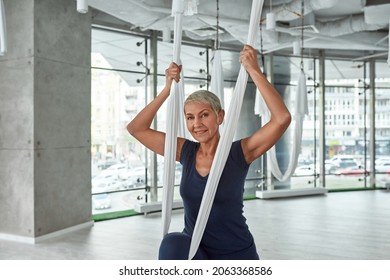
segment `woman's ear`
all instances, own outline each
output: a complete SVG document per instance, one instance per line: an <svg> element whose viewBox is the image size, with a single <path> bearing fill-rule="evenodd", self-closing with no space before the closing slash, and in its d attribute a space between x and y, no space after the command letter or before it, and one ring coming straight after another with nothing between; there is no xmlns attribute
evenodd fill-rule
<svg viewBox="0 0 390 280"><path fill-rule="evenodd" d="M221 110L218 114L217 121L220 126L223 122L225 114L225 112L222 108Z"/></svg>

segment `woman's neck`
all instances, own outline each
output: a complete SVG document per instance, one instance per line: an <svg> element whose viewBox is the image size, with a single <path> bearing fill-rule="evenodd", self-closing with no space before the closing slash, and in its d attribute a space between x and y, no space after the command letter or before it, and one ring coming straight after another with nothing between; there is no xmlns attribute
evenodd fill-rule
<svg viewBox="0 0 390 280"><path fill-rule="evenodd" d="M207 157L214 157L219 141L220 137L219 133L218 135L209 141L207 142L200 143L200 146L198 152L202 154L202 156Z"/></svg>

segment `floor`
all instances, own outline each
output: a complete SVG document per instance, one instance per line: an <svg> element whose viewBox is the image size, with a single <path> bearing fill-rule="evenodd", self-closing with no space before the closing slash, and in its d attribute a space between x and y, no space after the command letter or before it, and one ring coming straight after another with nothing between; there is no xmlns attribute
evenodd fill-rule
<svg viewBox="0 0 390 280"><path fill-rule="evenodd" d="M245 213L250 228L254 236L261 259L270 260L390 260L390 191L383 190L367 191L343 192L314 196L245 201ZM50 260L156 260L157 249L161 238L161 213L143 215L100 222L96 222L93 227L80 230L33 245L9 241L0 240L0 259L7 260ZM182 229L183 210L173 210L170 231L178 231Z"/></svg>

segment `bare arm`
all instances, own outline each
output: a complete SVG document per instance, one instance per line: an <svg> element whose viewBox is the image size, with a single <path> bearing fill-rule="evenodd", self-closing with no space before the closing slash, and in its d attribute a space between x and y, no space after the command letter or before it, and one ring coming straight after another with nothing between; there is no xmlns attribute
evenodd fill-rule
<svg viewBox="0 0 390 280"><path fill-rule="evenodd" d="M278 141L288 127L291 121L291 115L278 92L271 83L269 83L259 67L257 59L257 53L255 49L249 45L245 45L240 55L240 60L262 95L267 106L270 112L270 121L260 128L252 135L242 140L242 145L245 158L248 164L252 163L256 159L262 155Z"/></svg>
<svg viewBox="0 0 390 280"><path fill-rule="evenodd" d="M127 131L146 147L157 154L164 155L165 139L165 133L160 131L155 130L151 128L151 125L155 116L156 116L157 112L169 96L171 88L172 81L179 82L180 78L181 67L174 63L171 63L170 67L165 71L166 77L166 83L164 88L156 98L149 103L146 107L141 110L127 126ZM181 146L185 139L178 139L178 146L176 159L178 160L178 155L180 155Z"/></svg>

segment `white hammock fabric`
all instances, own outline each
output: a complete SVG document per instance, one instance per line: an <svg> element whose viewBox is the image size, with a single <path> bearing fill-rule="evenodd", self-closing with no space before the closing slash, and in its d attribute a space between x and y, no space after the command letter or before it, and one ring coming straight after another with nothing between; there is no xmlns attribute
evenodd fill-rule
<svg viewBox="0 0 390 280"><path fill-rule="evenodd" d="M276 149L275 145L267 152L268 156L267 163L273 175L280 181L285 181L291 177L295 170L297 165L299 153L301 148L302 142L303 122L304 118L308 113L307 93L306 84L306 78L303 70L301 70L298 82L296 94L295 107L295 123L292 148L288 166L284 174L280 170L276 155ZM261 95L262 94L256 94L255 109L255 114L260 114L263 118L263 122L264 124L268 122L270 118L270 114L268 109Z"/></svg>
<svg viewBox="0 0 390 280"><path fill-rule="evenodd" d="M183 82L181 78L180 83L173 82L168 100L167 101L167 114L166 121L167 119L166 135L164 151L164 163L163 186L162 211L162 218L163 224L162 228L163 232L163 237L167 234L170 226L174 191L174 178L176 159L177 138L178 132L178 121L181 116L182 118L182 112L180 112L179 104L182 99L180 96L180 88L184 88L179 85ZM180 58L182 35L182 19L184 11L184 1L176 1L174 0L172 4L172 14L174 17L174 27L173 62L180 64Z"/></svg>
<svg viewBox="0 0 390 280"><path fill-rule="evenodd" d="M388 41L389 50L388 51L388 57L387 62L390 67L390 28L389 28ZM390 27L390 18L389 20L389 27Z"/></svg>
<svg viewBox="0 0 390 280"><path fill-rule="evenodd" d="M220 99L222 108L225 108L224 101L224 93L223 80L224 82L223 75L222 61L221 54L221 50L217 50L214 52L213 65L211 79L210 90ZM222 132L224 128L224 124L223 122L220 126L220 131Z"/></svg>
<svg viewBox="0 0 390 280"><path fill-rule="evenodd" d="M225 128L222 133L216 152L202 199L190 246L189 259L191 260L195 255L199 246L209 215L212 206L218 183L226 162L228 154L230 150L236 129L244 95L248 77L248 75L242 64L240 70L229 109L229 114L226 119ZM254 0L252 3L251 17L249 27L247 44L253 45L255 41L256 33L261 14L261 9L263 5L263 0Z"/></svg>
<svg viewBox="0 0 390 280"><path fill-rule="evenodd" d="M199 246L208 218L214 198L217 186L231 146L237 125L246 85L247 83L248 75L244 67L241 66L232 101L229 110L229 115L226 119L226 125L229 129L223 131L210 172L203 197L195 226L189 253L189 259L193 258ZM167 104L167 122L167 126L164 155L164 181L162 211L163 221L163 237L168 233L171 220L171 214L173 199L173 192L176 148L177 144L177 122L182 112L178 110L179 106L179 93L180 88L179 84L174 83ZM174 62L180 62L180 49L182 32L181 23L184 10L184 1L173 1L172 8L172 14L175 18L174 43ZM251 18L249 27L248 44L253 45L255 38L257 26L260 18L263 0L254 0L252 6Z"/></svg>
<svg viewBox="0 0 390 280"><path fill-rule="evenodd" d="M185 83L184 74L184 70L182 67L181 74L181 79L179 83L178 106L178 118L177 122L178 129L177 136L182 137L188 139L192 137L189 132L186 128L186 126L183 113L184 112L185 92L184 87Z"/></svg>
<svg viewBox="0 0 390 280"><path fill-rule="evenodd" d="M0 56L3 56L7 51L7 40L6 27L5 10L3 0L0 0Z"/></svg>
<svg viewBox="0 0 390 280"><path fill-rule="evenodd" d="M214 53L213 65L211 79L210 88L211 92L212 92L217 95L221 102L222 108L225 108L224 103L224 97L223 76L223 72L221 54L221 50L216 50Z"/></svg>

